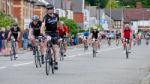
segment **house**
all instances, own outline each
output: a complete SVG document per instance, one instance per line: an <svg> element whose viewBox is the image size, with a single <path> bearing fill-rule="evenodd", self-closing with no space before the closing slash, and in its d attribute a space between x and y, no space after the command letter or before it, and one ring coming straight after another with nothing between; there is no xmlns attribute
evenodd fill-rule
<svg viewBox="0 0 150 84"><path fill-rule="evenodd" d="M74 13L73 16L75 22L77 22L78 26L81 28L85 27L84 26L84 12L83 14L84 8L84 0L72 0L72 9Z"/></svg>

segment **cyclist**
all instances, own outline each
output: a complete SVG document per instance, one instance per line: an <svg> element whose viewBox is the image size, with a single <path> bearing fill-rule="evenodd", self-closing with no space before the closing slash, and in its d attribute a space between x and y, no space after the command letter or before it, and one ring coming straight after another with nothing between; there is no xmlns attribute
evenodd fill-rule
<svg viewBox="0 0 150 84"><path fill-rule="evenodd" d="M84 45L89 43L88 42L89 33L87 29L83 34L83 43Z"/></svg>
<svg viewBox="0 0 150 84"><path fill-rule="evenodd" d="M66 26L65 25L63 21L60 21L59 23L58 30L59 36L60 38L64 38L65 39L64 44L63 42L65 53L64 51L64 56L66 56L67 46L67 41L66 37L68 37L68 27Z"/></svg>
<svg viewBox="0 0 150 84"><path fill-rule="evenodd" d="M141 38L142 40L141 36L142 38L142 33L139 31L138 31L136 36L137 44L140 45L141 43Z"/></svg>
<svg viewBox="0 0 150 84"><path fill-rule="evenodd" d="M18 42L21 34L20 31L20 26L19 28L17 23L14 23L12 28L10 30L8 36L8 40L12 39L11 38L11 36L13 36L15 40L16 44L16 53L18 53ZM17 56L16 55L16 57L17 57Z"/></svg>
<svg viewBox="0 0 150 84"><path fill-rule="evenodd" d="M146 41L147 46L149 43L150 35L150 31L149 33L147 29L144 37Z"/></svg>
<svg viewBox="0 0 150 84"><path fill-rule="evenodd" d="M32 18L32 21L29 25L29 38L33 46L35 45L35 39L39 37L37 36L40 36L40 30L42 23L39 19L40 18L36 15L35 14ZM44 64L44 46L43 48L44 44L44 43L41 42L40 44L41 58L42 64ZM33 55L35 55L35 53L33 49ZM34 47L32 48L34 49Z"/></svg>
<svg viewBox="0 0 150 84"><path fill-rule="evenodd" d="M136 44L136 34L135 30L133 30L132 39L133 37L133 43L135 47Z"/></svg>
<svg viewBox="0 0 150 84"><path fill-rule="evenodd" d="M92 40L97 41L94 43L97 43L93 45L96 45L92 47L96 47L97 50L99 46L98 43L99 45L98 35L99 37L99 31L98 31L96 26L93 26L93 30L90 36L91 39L92 37Z"/></svg>
<svg viewBox="0 0 150 84"><path fill-rule="evenodd" d="M119 31L116 31L116 45L118 46L119 45L119 41L120 35Z"/></svg>
<svg viewBox="0 0 150 84"><path fill-rule="evenodd" d="M129 49L131 49L131 47L132 41L131 43L132 36L132 32L131 28L129 24L125 24L125 26L122 30L123 45L123 46L125 50L125 40L128 39L129 41Z"/></svg>
<svg viewBox="0 0 150 84"><path fill-rule="evenodd" d="M57 71L58 67L58 58L57 60L59 52L57 41L58 43L58 38L59 36L57 30L57 25L59 21L59 17L58 14L54 13L54 6L51 4L49 4L46 6L47 10L47 14L44 16L41 29L41 34L44 34L45 36L45 34L52 37L52 38L56 38L52 40L53 45L54 57L55 64L54 69L56 69ZM45 39L45 44L47 44L47 42ZM44 32L44 26L46 28Z"/></svg>
<svg viewBox="0 0 150 84"><path fill-rule="evenodd" d="M111 31L107 31L107 37L108 45L110 46L111 45L111 41L112 35Z"/></svg>

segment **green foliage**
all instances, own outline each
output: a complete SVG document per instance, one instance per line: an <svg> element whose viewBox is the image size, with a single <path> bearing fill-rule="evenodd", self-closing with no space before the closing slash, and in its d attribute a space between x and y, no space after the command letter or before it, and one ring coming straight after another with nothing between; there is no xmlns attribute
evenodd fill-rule
<svg viewBox="0 0 150 84"><path fill-rule="evenodd" d="M70 35L76 35L77 33L77 25L75 21L71 19L68 19L64 17L60 17L60 20L65 22L63 23L68 26Z"/></svg>
<svg viewBox="0 0 150 84"><path fill-rule="evenodd" d="M86 31L82 29L81 29L77 31L79 32L77 33L81 33Z"/></svg>
<svg viewBox="0 0 150 84"><path fill-rule="evenodd" d="M7 26L11 26L13 24L14 20L13 21L12 17L9 16L1 12L0 13L0 27L2 27L6 28Z"/></svg>
<svg viewBox="0 0 150 84"><path fill-rule="evenodd" d="M67 19L64 21L65 25L67 25L69 28L69 33L72 35L76 35L77 33L77 24L71 19Z"/></svg>
<svg viewBox="0 0 150 84"><path fill-rule="evenodd" d="M136 7L136 2L138 1L142 2L143 7L149 8L150 6L150 0L85 0L86 3L91 5L92 6L99 6L101 8L111 8L109 7L115 8L119 8L123 6L130 6L132 8ZM119 3L115 3L118 1L119 1Z"/></svg>
<svg viewBox="0 0 150 84"><path fill-rule="evenodd" d="M118 2L115 0L109 0L109 1L106 6L106 8L118 8L119 6Z"/></svg>

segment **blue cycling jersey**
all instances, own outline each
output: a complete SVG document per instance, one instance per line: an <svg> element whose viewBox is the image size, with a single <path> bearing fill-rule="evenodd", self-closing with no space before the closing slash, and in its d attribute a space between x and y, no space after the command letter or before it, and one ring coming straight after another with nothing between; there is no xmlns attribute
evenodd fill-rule
<svg viewBox="0 0 150 84"><path fill-rule="evenodd" d="M84 32L84 36L89 36L89 32Z"/></svg>

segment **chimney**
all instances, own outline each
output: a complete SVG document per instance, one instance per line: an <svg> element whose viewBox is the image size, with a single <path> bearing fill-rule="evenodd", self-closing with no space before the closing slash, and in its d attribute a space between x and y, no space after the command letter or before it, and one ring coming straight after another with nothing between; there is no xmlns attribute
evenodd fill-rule
<svg viewBox="0 0 150 84"><path fill-rule="evenodd" d="M142 8L142 3L140 2L136 2L136 8L138 9Z"/></svg>

